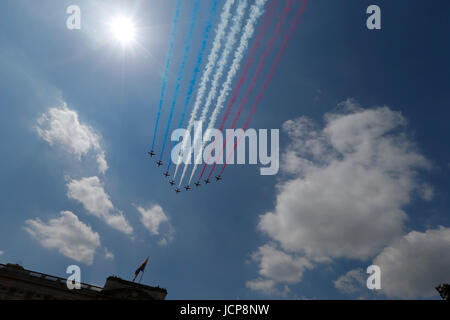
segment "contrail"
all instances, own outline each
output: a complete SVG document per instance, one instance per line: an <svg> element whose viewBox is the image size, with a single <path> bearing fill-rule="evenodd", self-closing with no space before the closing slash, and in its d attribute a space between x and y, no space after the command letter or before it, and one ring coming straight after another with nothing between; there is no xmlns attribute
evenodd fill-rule
<svg viewBox="0 0 450 320"><path fill-rule="evenodd" d="M286 18L290 11L292 6L296 0L288 0L279 20L278 24L276 26L274 33L270 39L261 59L258 65L257 69L245 94L241 102L231 125L230 129L234 129L243 109L246 104L251 93L256 85L266 61L266 60L272 51L274 43L278 38L282 27L286 20ZM227 136L224 142L221 153L219 155L220 158L225 149L227 141L229 137ZM210 172L209 177L211 176L215 168L217 163L215 162Z"/></svg>
<svg viewBox="0 0 450 320"><path fill-rule="evenodd" d="M244 125L243 130L245 131L247 128L256 109L263 97L267 86L272 78L280 61L281 57L285 50L297 26L300 22L301 16L305 10L308 0L302 0L301 6L297 12L295 19L291 24L289 31L285 35L283 43L273 63L270 71L266 78L262 88L256 99L248 116ZM225 163L222 168L220 175L222 175L225 169L227 164L242 136L242 133L239 138L234 145L234 147L227 158Z"/></svg>
<svg viewBox="0 0 450 320"><path fill-rule="evenodd" d="M194 124L197 114L199 108L206 90L206 86L218 58L218 53L221 47L222 40L225 35L225 31L228 25L231 15L230 10L236 0L227 0L223 8L221 15L221 20L219 25L217 31L212 47L211 51L208 57L208 62L204 70L199 87L193 109L191 113L191 117L188 124L186 132L190 132ZM185 135L183 142L173 179L175 180L178 170L179 166L181 162L179 161L185 150L187 145Z"/></svg>
<svg viewBox="0 0 450 320"><path fill-rule="evenodd" d="M175 38L177 31L179 17L182 1L178 0L176 6L175 14L173 18L171 34L170 33L169 48L166 57L165 65L162 80L162 85L160 99L158 108L154 133L152 144L152 151L154 148L154 146L161 112L166 86L168 71L171 61L173 54L173 50L174 46Z"/></svg>
<svg viewBox="0 0 450 320"><path fill-rule="evenodd" d="M235 14L233 18L233 24L226 38L225 42L224 49L217 64L217 69L214 75L209 92L202 110L201 116L199 120L201 124L205 121L211 104L215 97L217 92L217 87L219 86L219 82L223 74L228 58L234 45L236 41L236 35L240 30L241 26L241 22L245 14L245 10L247 6L247 0L239 0L238 7ZM194 146L198 143L198 135L200 135L200 129L202 128L202 124L194 134L194 142L191 146L187 154L190 155ZM180 179L180 187L181 185L187 170L188 164L185 164L184 169L182 175Z"/></svg>
<svg viewBox="0 0 450 320"><path fill-rule="evenodd" d="M210 137L208 134L208 130L214 128L218 115L224 106L227 97L232 87L232 82L239 69L241 62L248 47L249 41L254 34L255 26L258 20L264 12L264 7L267 1L268 0L256 0L255 4L252 5L250 11L250 15L247 21L238 47L235 52L234 59L230 67L226 80L223 84L222 89L217 100L216 106L212 113L206 133L206 138L203 140L202 151ZM199 154L195 162L188 184L190 184L198 166L198 162L201 161L202 154Z"/></svg>
<svg viewBox="0 0 450 320"><path fill-rule="evenodd" d="M228 58L234 45L236 41L236 36L239 32L241 28L241 22L245 14L248 2L245 0L239 0L238 8L237 9L236 14L233 18L233 24L225 42L225 46L220 59L218 62L218 67L213 79L209 93L201 114L200 121L201 125L206 119L209 108L217 93L217 88L219 85L220 78L222 77ZM199 126L198 131L194 135L194 142L190 149L188 153L190 155L193 147L197 144L199 132L201 126ZM180 187L184 177L187 170L188 164L185 164L184 170L180 179Z"/></svg>
<svg viewBox="0 0 450 320"><path fill-rule="evenodd" d="M275 12L275 8L278 4L278 0L274 0L269 3L269 6L267 12L264 16L263 24L259 28L258 34L254 43L253 44L239 80L233 92L233 95L228 105L225 113L222 119L220 124L219 131L222 131L240 92L241 88L247 77L250 66L252 65L255 59L255 56L259 49L262 41L267 30L271 24L273 16ZM198 181L200 181L203 175L211 157L212 151L203 167L201 174ZM212 150L214 149L216 142L215 140ZM219 159L222 154L222 149L219 156ZM212 171L209 175L209 178L212 174ZM214 162L214 167L216 164Z"/></svg>
<svg viewBox="0 0 450 320"><path fill-rule="evenodd" d="M217 9L218 0L214 0L210 11L209 18L208 22L203 34L203 38L200 50L198 54L193 76L190 82L189 88L186 96L183 111L177 128L181 128L185 117L186 111L193 93L194 88L198 74L199 73L204 54L212 25ZM169 171L172 163L169 159L168 163L167 172ZM175 146L176 142L173 142L172 146Z"/></svg>
<svg viewBox="0 0 450 320"><path fill-rule="evenodd" d="M190 26L189 27L185 45L184 53L181 64L178 71L175 89L169 116L164 137L162 148L159 160L162 160L169 131L171 122L173 117L174 110L176 105L178 95L185 67L186 61L188 57L191 45L191 42L197 19L197 15L199 6L199 0L197 0L194 4L191 20Z"/></svg>

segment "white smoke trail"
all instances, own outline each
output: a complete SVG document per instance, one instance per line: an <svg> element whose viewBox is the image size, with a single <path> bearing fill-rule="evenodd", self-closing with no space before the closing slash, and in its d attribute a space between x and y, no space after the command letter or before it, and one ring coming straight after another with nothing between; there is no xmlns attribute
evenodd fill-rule
<svg viewBox="0 0 450 320"><path fill-rule="evenodd" d="M249 41L254 33L256 24L258 20L264 12L264 7L267 1L268 0L256 0L255 4L252 5L249 17L244 28L244 31L241 37L239 46L236 51L233 62L229 70L226 81L224 83L215 108L210 118L210 121L206 133L205 139L203 139L202 151L210 137L208 129L212 129L216 122L218 115L224 106L227 97L231 89L233 79L238 71L245 52L247 50ZM202 154L199 154L196 160L190 177L189 184L191 183L199 162L201 159Z"/></svg>
<svg viewBox="0 0 450 320"><path fill-rule="evenodd" d="M209 109L212 103L216 96L220 80L224 72L227 62L228 58L231 53L235 43L236 43L236 36L241 29L241 23L245 15L248 2L247 0L239 0L238 7L236 11L236 15L233 17L233 24L229 33L226 40L223 52L219 61L217 69L212 82L211 87L209 92L199 120L201 124L206 120ZM189 156L192 151L192 147L198 143L198 138L200 131L201 126L199 126L198 131L194 135L194 142L189 151ZM186 163L179 183L181 187L188 165ZM199 152L200 156L201 156L202 152Z"/></svg>
<svg viewBox="0 0 450 320"><path fill-rule="evenodd" d="M202 76L194 105L189 122L187 128L187 132L191 133L190 132L194 124L197 114L199 108L206 90L206 86L209 80L210 76L214 69L216 62L218 58L218 53L221 47L222 41L225 35L225 32L230 20L231 14L230 12L231 8L235 2L235 0L227 0L223 8L221 15L221 19L217 29L216 35L213 43L211 51L208 57L208 61L203 73ZM180 151L181 156L182 156L187 146L186 135L183 139L183 143L182 147ZM175 172L173 178L175 180L178 170L180 163L180 157L179 157Z"/></svg>

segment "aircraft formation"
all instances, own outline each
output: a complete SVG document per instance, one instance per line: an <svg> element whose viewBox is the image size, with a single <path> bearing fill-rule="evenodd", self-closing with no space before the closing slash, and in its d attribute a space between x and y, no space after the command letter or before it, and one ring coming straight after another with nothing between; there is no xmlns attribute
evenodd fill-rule
<svg viewBox="0 0 450 320"><path fill-rule="evenodd" d="M163 161L159 160L155 162L158 168L159 167L163 165ZM149 153L148 151L149 156L152 158L156 153L152 149ZM200 180L194 183L194 184L197 188L201 186L201 182ZM166 178L170 177L170 173L167 171L162 174ZM204 184L206 185L211 183L210 179L208 178L204 180ZM177 194L182 192L181 188L175 188L174 191ZM222 178L220 175L216 176L215 177L216 181L218 182L222 180ZM191 190L191 186L187 185L183 188L187 191ZM169 180L169 184L173 186L175 185L175 181L173 180Z"/></svg>
<svg viewBox="0 0 450 320"><path fill-rule="evenodd" d="M275 72L289 41L292 37L309 0L226 0L222 2L214 0L210 3L209 17L201 35L202 40L199 52L196 57L194 69L181 110L181 114L178 124L174 128L183 128L185 115L190 113L190 118L186 125L186 131L193 136L194 123L205 123L208 129L214 128L220 114L225 110L218 131L224 131L226 122L232 113L234 105L238 104L230 129L234 129L245 108L249 109L242 130L246 130ZM178 195L184 187L186 192L191 190L191 184L197 188L204 185L222 181L223 173L236 148L236 143L230 153L225 155L225 161L218 175L212 175L218 162L214 162L209 174L206 171L208 161L204 164L200 174L194 179L200 159L195 159L193 166L179 161L175 169L171 171L172 159L167 161L167 167L163 174ZM177 112L176 108L181 86L186 82L183 78L185 68L188 64L196 23L201 0L195 0L192 10L190 23L187 29L183 53L176 77L166 125L163 131L161 147L156 163L157 167L163 166L164 153L170 130L173 126L172 121ZM148 153L151 158L156 157L157 138L161 112L165 104L165 96L170 68L175 46L180 14L186 2L177 0L169 40L169 46L162 74L161 93L157 110L151 149ZM201 142L195 139L193 144L189 146L185 135L181 146L180 155L192 155L193 151L192 147L198 143L205 147L206 139ZM226 150L227 139L218 147L221 154ZM223 2L217 25L213 24L219 7ZM255 96L253 89L259 89L254 102L248 101ZM273 59L270 67L266 69L269 59ZM243 95L239 92L246 87ZM257 37L252 41L254 33ZM207 47L211 51L206 54ZM254 72L253 77L248 73ZM235 81L238 75L239 81Z"/></svg>

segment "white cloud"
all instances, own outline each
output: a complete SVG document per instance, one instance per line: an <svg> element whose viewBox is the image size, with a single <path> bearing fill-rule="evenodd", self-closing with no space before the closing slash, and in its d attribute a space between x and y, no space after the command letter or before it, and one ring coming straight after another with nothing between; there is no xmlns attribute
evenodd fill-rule
<svg viewBox="0 0 450 320"><path fill-rule="evenodd" d="M95 151L99 170L103 175L108 168L104 152L101 147L100 140L100 136L89 126L80 122L76 111L68 109L65 102L60 108L51 108L38 119L36 129L40 137L51 145L60 145L68 152L75 155L79 159L90 151Z"/></svg>
<svg viewBox="0 0 450 320"><path fill-rule="evenodd" d="M387 107L372 109L361 109L353 99L340 104L342 112L326 115L324 128L320 128L310 120L304 117L288 121L283 125L283 129L293 141L284 155L281 168L289 177L277 186L276 209L261 216L258 228L271 238L281 249L295 261L301 257L314 263L331 261L336 258L350 258L364 260L372 257L393 240L402 234L406 215L402 208L410 202L413 195L422 185L417 180L417 171L429 167L429 163L416 149L405 133L406 122L400 113L392 111ZM264 265L260 264L260 275L277 283L285 283L275 274L264 272ZM292 283L301 281L301 272L304 268L288 268L292 274ZM286 259L287 267L292 266L292 260Z"/></svg>
<svg viewBox="0 0 450 320"><path fill-rule="evenodd" d="M246 282L246 286L254 291L259 291L263 293L266 292L270 294L272 293L275 288L276 284L274 280L270 280L264 279L259 278L254 280L248 281Z"/></svg>
<svg viewBox="0 0 450 320"><path fill-rule="evenodd" d="M74 199L82 203L85 209L90 213L96 216L104 221L113 228L127 234L132 234L133 229L126 219L122 212L116 210L108 195L105 193L103 185L98 177L94 176L94 177L83 178L80 180L72 180L67 184L68 190L67 196L72 199Z"/></svg>
<svg viewBox="0 0 450 320"><path fill-rule="evenodd" d="M365 287L367 288L366 284L367 278L370 275L365 275L363 270L360 268L353 270L349 271L344 275L339 277L334 283L335 287L339 290L347 294L353 294L361 291L361 289Z"/></svg>
<svg viewBox="0 0 450 320"><path fill-rule="evenodd" d="M258 292L265 295L274 295L281 296L285 297L290 291L289 287L286 284L283 289L283 290L278 289L277 287L277 283L273 280L259 278L249 281L246 282L246 286L250 289Z"/></svg>
<svg viewBox="0 0 450 320"><path fill-rule="evenodd" d="M168 245L168 241L167 238L163 238L165 237L161 238L158 242L158 245L162 246L166 246Z"/></svg>
<svg viewBox="0 0 450 320"><path fill-rule="evenodd" d="M168 219L162 208L158 205L156 205L151 208L147 210L141 207L137 207L137 209L141 215L141 221L148 230L155 235L159 235L159 227L161 223L169 221L168 220Z"/></svg>
<svg viewBox="0 0 450 320"><path fill-rule="evenodd" d="M110 252L106 247L105 250L105 258L108 259L114 259L114 254Z"/></svg>
<svg viewBox="0 0 450 320"><path fill-rule="evenodd" d="M97 157L97 161L98 167L100 173L105 174L108 169L109 168L106 160L106 156L104 152L100 152Z"/></svg>
<svg viewBox="0 0 450 320"><path fill-rule="evenodd" d="M346 98L348 99L338 104L338 107L342 109L340 110L345 113L346 112L352 112L361 111L362 109L359 103L353 98Z"/></svg>
<svg viewBox="0 0 450 320"><path fill-rule="evenodd" d="M431 201L433 199L434 195L434 188L428 184L424 183L426 184L423 184L421 189L419 190L421 195L423 199L427 201Z"/></svg>
<svg viewBox="0 0 450 320"><path fill-rule="evenodd" d="M4 253L4 252L0 250L0 255L3 255Z"/></svg>
<svg viewBox="0 0 450 320"><path fill-rule="evenodd" d="M304 271L313 267L309 261L303 257L294 257L284 252L277 249L274 244L267 244L258 248L258 251L252 254L252 260L253 260L259 263L259 276L265 277L246 282L247 287L255 291L259 291L264 294L273 294L284 295L288 293L289 289L285 286L284 290L280 291L275 285L279 283L290 284L300 282Z"/></svg>
<svg viewBox="0 0 450 320"><path fill-rule="evenodd" d="M259 250L252 255L252 259L260 263L260 267L259 274L267 278L272 279L280 283L295 283L301 281L302 275L305 270L312 268L312 264L306 259L302 257L294 257L285 253L285 252L279 250L272 244L267 244L259 248Z"/></svg>
<svg viewBox="0 0 450 320"><path fill-rule="evenodd" d="M450 282L450 228L439 227L438 229L431 229L424 232L413 231L402 237L394 241L391 245L386 248L374 259L373 264L378 265L381 269L381 292L390 297L396 298L439 297L435 288L438 284Z"/></svg>
<svg viewBox="0 0 450 320"><path fill-rule="evenodd" d="M161 225L165 223L167 226L167 230L161 238L158 243L161 246L166 246L169 241L173 240L173 234L174 232L172 227L169 222L168 218L162 207L158 205L154 205L154 206L148 209L142 208L144 207L136 206L136 208L141 216L140 220L143 225L154 235L160 235L161 231L160 230Z"/></svg>
<svg viewBox="0 0 450 320"><path fill-rule="evenodd" d="M93 231L91 227L80 221L76 215L68 211L63 211L59 218L50 219L48 223L42 222L39 218L27 220L25 222L27 226L25 227L26 231L44 247L50 249L56 249L64 255L76 261L91 265L93 261L96 248L100 246L100 239L99 234Z"/></svg>

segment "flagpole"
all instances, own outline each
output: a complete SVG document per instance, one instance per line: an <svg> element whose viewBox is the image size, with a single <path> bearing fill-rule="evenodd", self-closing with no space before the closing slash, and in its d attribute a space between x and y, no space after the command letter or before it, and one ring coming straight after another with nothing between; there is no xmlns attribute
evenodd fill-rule
<svg viewBox="0 0 450 320"><path fill-rule="evenodd" d="M148 256L146 260L146 264L143 271L142 270L142 274L139 281L139 284L141 284L142 279L145 272L146 267L148 262L149 256Z"/></svg>
<svg viewBox="0 0 450 320"><path fill-rule="evenodd" d="M139 284L141 284L142 279L145 272L145 269L142 273L141 278L140 276Z"/></svg>

